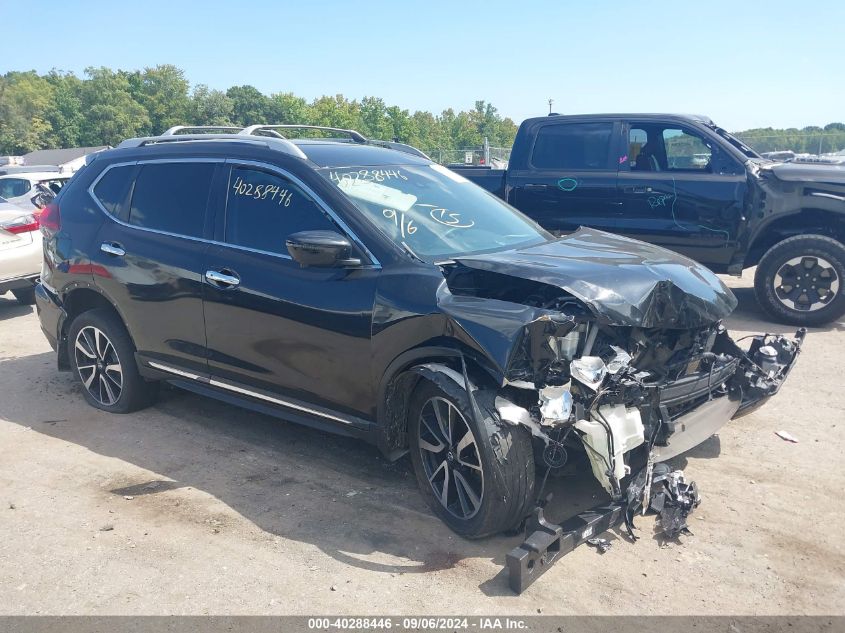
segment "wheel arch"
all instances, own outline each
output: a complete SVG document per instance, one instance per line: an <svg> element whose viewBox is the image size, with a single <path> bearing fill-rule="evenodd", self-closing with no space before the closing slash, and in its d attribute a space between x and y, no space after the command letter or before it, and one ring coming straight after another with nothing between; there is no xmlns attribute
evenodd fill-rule
<svg viewBox="0 0 845 633"><path fill-rule="evenodd" d="M394 459L404 454L407 447L407 420L410 397L420 380L431 380L431 372L440 373L455 381L460 380L459 386L463 389L462 357L466 365L467 376L471 384L495 389L499 387L496 377L492 370L474 354L465 349L456 341L454 346L444 345L418 347L401 354L389 364L380 383L377 398L378 445L385 454Z"/></svg>
<svg viewBox="0 0 845 633"><path fill-rule="evenodd" d="M58 360L60 369L65 370L71 369L67 351L67 336L70 325L77 316L85 312L96 309L103 309L112 312L122 323L134 345L134 339L127 325L125 320L116 306L98 287L90 285L81 285L70 289L63 293L62 302L64 310L58 328L59 339L58 346Z"/></svg>
<svg viewBox="0 0 845 633"><path fill-rule="evenodd" d="M845 245L845 211L841 212L812 207L798 209L783 215L779 214L770 221L759 227L752 238L744 263L745 268L757 265L765 253L776 244L790 237L797 235L817 234L835 239Z"/></svg>

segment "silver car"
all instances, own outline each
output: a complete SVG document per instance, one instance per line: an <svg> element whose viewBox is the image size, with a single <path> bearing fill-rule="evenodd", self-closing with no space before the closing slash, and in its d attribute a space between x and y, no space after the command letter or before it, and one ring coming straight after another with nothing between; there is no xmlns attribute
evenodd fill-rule
<svg viewBox="0 0 845 633"><path fill-rule="evenodd" d="M37 217L37 209L31 206L25 208L11 203L0 196L0 296L10 291L21 304L30 305L34 303L34 289L41 270L42 256L42 238Z"/></svg>

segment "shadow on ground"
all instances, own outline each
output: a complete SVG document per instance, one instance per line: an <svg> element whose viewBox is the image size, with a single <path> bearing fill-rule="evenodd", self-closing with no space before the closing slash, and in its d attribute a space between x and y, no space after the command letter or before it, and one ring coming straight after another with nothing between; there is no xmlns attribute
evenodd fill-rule
<svg viewBox="0 0 845 633"><path fill-rule="evenodd" d="M208 526L208 530L225 534L232 518L208 511L209 504L190 505L195 495L178 495L173 492L190 487L215 497L267 534L312 545L344 564L372 571L393 574L422 573L473 564L470 559L482 558L504 566L506 553L523 540L520 536L499 536L470 542L455 535L428 510L417 491L416 482L407 457L390 464L376 449L360 441L324 433L174 389L164 389L160 401L150 409L127 415L111 415L88 407L69 373L57 373L54 354L46 353L0 361L0 374L9 378L9 388L27 388L48 397L35 398L25 409L0 401L0 417L43 434L82 446L93 452L127 462L150 472L142 477L126 476L107 481L104 490L119 498L129 494L144 504L144 510ZM608 499L587 468L575 475L549 479L544 491L554 494L546 515L557 522ZM506 575L500 574L481 585L484 593L510 595Z"/></svg>
<svg viewBox="0 0 845 633"><path fill-rule="evenodd" d="M0 294L0 321L29 314L34 310L34 306L22 305L14 299L11 293L4 295Z"/></svg>

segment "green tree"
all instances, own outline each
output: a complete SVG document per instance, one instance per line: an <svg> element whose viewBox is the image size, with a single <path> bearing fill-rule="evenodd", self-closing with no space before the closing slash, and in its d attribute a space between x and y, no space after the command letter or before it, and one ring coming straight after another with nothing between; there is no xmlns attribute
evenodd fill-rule
<svg viewBox="0 0 845 633"><path fill-rule="evenodd" d="M46 147L50 143L51 127L47 114L53 96L53 87L48 81L33 71L27 72L8 72L0 80L0 146L2 153L15 154L25 153Z"/></svg>
<svg viewBox="0 0 845 633"><path fill-rule="evenodd" d="M270 96L268 108L268 123L277 124L309 124L311 117L310 107L305 99L296 96L290 92L285 93L277 93Z"/></svg>
<svg viewBox="0 0 845 633"><path fill-rule="evenodd" d="M210 90L207 85L199 84L193 90L188 109L189 113L188 120L190 125L215 125L228 126L233 125L234 102L221 90Z"/></svg>
<svg viewBox="0 0 845 633"><path fill-rule="evenodd" d="M269 99L250 84L228 88L226 94L233 103L233 116L235 124L244 126L267 122L269 118Z"/></svg>
<svg viewBox="0 0 845 633"><path fill-rule="evenodd" d="M158 134L175 125L186 124L190 109L190 100L188 95L189 83L185 78L183 71L172 65L159 65L154 68L145 68L135 81L130 82L133 86L133 98L146 109L149 120L149 128L142 131L147 134Z"/></svg>
<svg viewBox="0 0 845 633"><path fill-rule="evenodd" d="M52 99L46 111L46 116L51 128L50 145L58 147L73 147L80 144L86 119L82 109L82 102L80 96L82 89L82 81L72 73L62 73L53 69L45 78L53 87Z"/></svg>
<svg viewBox="0 0 845 633"><path fill-rule="evenodd" d="M126 73L114 72L104 67L98 68L90 67L85 70L88 79L82 83L80 98L86 121L80 136L80 142L85 145L96 145L103 144L116 145L127 138L140 135L143 131L151 129L151 123L145 108L132 97L130 81Z"/></svg>

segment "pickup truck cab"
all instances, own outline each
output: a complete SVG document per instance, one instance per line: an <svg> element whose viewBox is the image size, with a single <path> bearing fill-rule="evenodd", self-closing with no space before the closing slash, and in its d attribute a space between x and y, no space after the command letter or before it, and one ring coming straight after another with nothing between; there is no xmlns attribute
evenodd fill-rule
<svg viewBox="0 0 845 633"><path fill-rule="evenodd" d="M507 169L472 167L453 169L500 197L554 233L568 233L587 226L621 234L675 250L719 272L739 275L745 269L756 265L755 291L762 308L776 320L805 325L822 325L845 314L845 166L792 164L765 159L704 116L653 114L608 114L540 117L525 120L518 130Z"/></svg>

